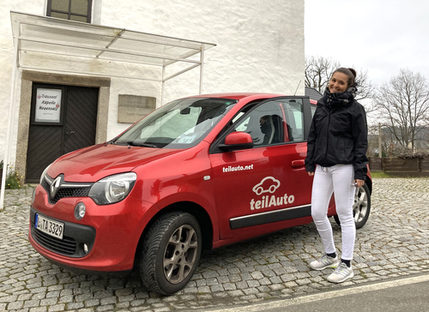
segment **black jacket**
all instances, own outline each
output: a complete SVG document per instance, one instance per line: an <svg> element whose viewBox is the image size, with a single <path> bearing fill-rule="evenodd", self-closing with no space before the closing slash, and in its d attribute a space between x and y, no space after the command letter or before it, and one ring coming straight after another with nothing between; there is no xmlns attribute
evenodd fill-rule
<svg viewBox="0 0 429 312"><path fill-rule="evenodd" d="M322 98L318 101L317 108L312 120L310 131L308 138L308 149L305 163L307 172L315 172L316 163L324 167L329 167L338 164L353 164L354 168L354 178L364 180L366 175L367 169L366 165L368 161L366 154L368 144L367 141L367 128L366 115L363 106L356 101L351 93L347 91L342 93L331 94L328 89Z"/></svg>

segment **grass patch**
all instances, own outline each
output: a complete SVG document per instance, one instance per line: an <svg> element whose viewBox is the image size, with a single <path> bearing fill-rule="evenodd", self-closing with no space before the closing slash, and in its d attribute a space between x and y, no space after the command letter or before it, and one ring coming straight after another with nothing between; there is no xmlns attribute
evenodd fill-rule
<svg viewBox="0 0 429 312"><path fill-rule="evenodd" d="M394 178L398 176L394 176L386 173L382 171L371 171L371 177L374 178Z"/></svg>
<svg viewBox="0 0 429 312"><path fill-rule="evenodd" d="M371 171L371 177L374 178L421 178L425 179L429 178L428 176L416 175L405 175L391 174L381 171Z"/></svg>

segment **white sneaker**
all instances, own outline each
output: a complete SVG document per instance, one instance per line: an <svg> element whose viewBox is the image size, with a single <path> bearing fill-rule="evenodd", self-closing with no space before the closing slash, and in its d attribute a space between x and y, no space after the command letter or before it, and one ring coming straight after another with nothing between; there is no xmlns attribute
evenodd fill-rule
<svg viewBox="0 0 429 312"><path fill-rule="evenodd" d="M335 258L329 256L325 254L325 255L320 258L320 259L312 261L309 265L312 269L317 270L322 270L326 268L335 268L338 266L339 262L337 255Z"/></svg>
<svg viewBox="0 0 429 312"><path fill-rule="evenodd" d="M329 275L327 279L329 282L336 283L341 283L353 277L354 275L353 271L351 267L349 268L345 263L341 262L332 274Z"/></svg>

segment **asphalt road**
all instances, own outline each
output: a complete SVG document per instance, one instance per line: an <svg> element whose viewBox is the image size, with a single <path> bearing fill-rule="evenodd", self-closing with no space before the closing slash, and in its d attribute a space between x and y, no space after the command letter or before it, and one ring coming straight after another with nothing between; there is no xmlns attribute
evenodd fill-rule
<svg viewBox="0 0 429 312"><path fill-rule="evenodd" d="M234 308L208 310L211 312L258 312L262 311L267 312L328 312L330 311L343 312L429 312L429 275L422 275L415 277L376 283L363 286L358 286L335 291L327 292L290 299Z"/></svg>

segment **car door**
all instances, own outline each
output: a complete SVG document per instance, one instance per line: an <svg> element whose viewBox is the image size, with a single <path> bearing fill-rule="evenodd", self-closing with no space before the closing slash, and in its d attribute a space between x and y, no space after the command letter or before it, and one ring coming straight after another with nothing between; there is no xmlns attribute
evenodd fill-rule
<svg viewBox="0 0 429 312"><path fill-rule="evenodd" d="M311 185L311 178L305 173L304 162L306 151L303 105L303 98L293 97L282 97L264 101L250 108L246 107L234 118L230 127L214 144L222 144L226 136L230 133L239 131L249 133L252 138L254 146L250 148L225 151L219 148L212 148L210 157L214 187L216 194L216 206L218 211L221 239L237 238L241 239L265 233L288 226L285 222L309 215L309 209Z"/></svg>

